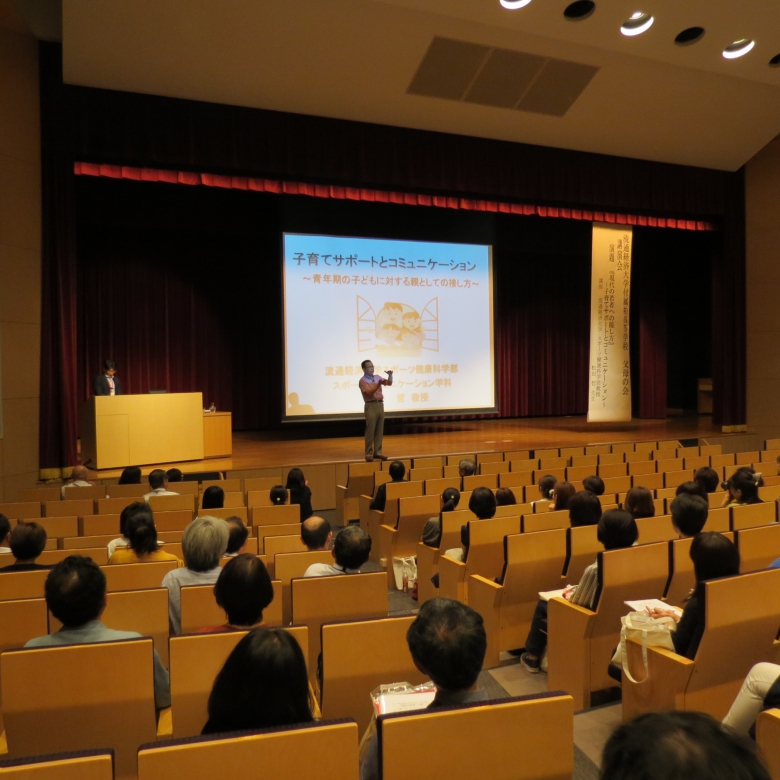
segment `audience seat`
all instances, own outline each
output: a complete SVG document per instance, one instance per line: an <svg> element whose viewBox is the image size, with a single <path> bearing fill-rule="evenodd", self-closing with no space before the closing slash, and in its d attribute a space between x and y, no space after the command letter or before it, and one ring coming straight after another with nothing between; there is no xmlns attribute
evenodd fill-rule
<svg viewBox="0 0 780 780"><path fill-rule="evenodd" d="M249 523L256 527L263 526L271 526L285 524L297 524L296 528L292 531L287 531L290 533L295 531L299 532L300 516L300 506L296 504L289 504L280 506L255 506L249 508Z"/></svg>
<svg viewBox="0 0 780 780"><path fill-rule="evenodd" d="M253 491L264 491L269 492L271 488L279 484L284 485L285 479L280 476L278 477L265 477L245 478L243 481L243 491L247 494Z"/></svg>
<svg viewBox="0 0 780 780"><path fill-rule="evenodd" d="M425 468L421 467L411 469L407 474L409 481L424 481L443 478L443 466Z"/></svg>
<svg viewBox="0 0 780 780"><path fill-rule="evenodd" d="M381 777L385 780L440 780L445 766L448 780L471 780L476 777L500 780L571 780L574 762L573 716L573 699L560 690L544 694L485 702L472 705L379 716L377 725L380 750Z"/></svg>
<svg viewBox="0 0 780 780"><path fill-rule="evenodd" d="M93 509L86 512L82 512L79 516L83 517L88 515L92 515L94 510L100 515L111 514L121 514L124 508L132 504L143 500L144 492L139 495L124 496L104 498L95 500Z"/></svg>
<svg viewBox="0 0 780 780"><path fill-rule="evenodd" d="M533 514L524 514L522 517L522 532L527 533L565 528L570 526L569 510L546 511L543 505L536 504L534 508L538 511Z"/></svg>
<svg viewBox="0 0 780 780"><path fill-rule="evenodd" d="M359 496L370 494L373 488L373 473L379 470L379 461L366 462L350 463L348 469L348 478L345 485L336 485L336 498L335 519L336 525L340 526L359 518Z"/></svg>
<svg viewBox="0 0 780 780"><path fill-rule="evenodd" d="M153 562L109 565L101 567L106 577L108 591L120 591L159 588L165 575L170 571L179 567L175 561Z"/></svg>
<svg viewBox="0 0 780 780"><path fill-rule="evenodd" d="M740 572L745 573L766 568L780 557L780 524L775 524L739 530L734 532L735 540L740 556Z"/></svg>
<svg viewBox="0 0 780 780"><path fill-rule="evenodd" d="M109 498L130 498L134 500L143 500L143 496L151 490L150 486L147 484L108 485L106 491Z"/></svg>
<svg viewBox="0 0 780 780"><path fill-rule="evenodd" d="M415 618L411 616L324 624L322 628L322 668L321 705L323 718L353 718L358 724L358 730L362 734L368 725L374 712L370 692L382 684L405 681L415 685L425 682L429 679L414 666L406 640L406 632Z"/></svg>
<svg viewBox="0 0 780 780"><path fill-rule="evenodd" d="M731 527L733 531L771 524L777 522L777 504L773 501L763 503L731 507Z"/></svg>
<svg viewBox="0 0 780 780"><path fill-rule="evenodd" d="M563 588L561 574L566 556L566 529L557 529L526 534L512 534L505 537L504 544L506 564L504 568L502 585L497 584L490 578L479 576L470 576L468 594L470 606L482 615L487 635L488 645L484 668L493 668L499 665L499 653L513 649L523 647L530 627L531 618L539 598L539 592Z"/></svg>
<svg viewBox="0 0 780 780"><path fill-rule="evenodd" d="M567 690L573 696L575 709L579 711L590 705L590 693L615 685L607 671L610 660L619 641L621 617L630 611L623 601L662 597L668 580L668 546L664 544L652 544L598 553L600 595L593 611L560 598L551 599L548 604L548 683L550 688Z"/></svg>
<svg viewBox="0 0 780 780"><path fill-rule="evenodd" d="M0 513L12 520L34 519L36 520L42 516L42 502L34 501L29 502L12 502L0 503ZM46 502L50 504L55 502Z"/></svg>
<svg viewBox="0 0 780 780"><path fill-rule="evenodd" d="M292 621L291 590L292 579L301 578L310 565L317 563L333 564L334 559L331 551L309 551L304 549L303 551L284 553L277 553L274 562L274 576L281 582L282 596L282 624L287 625ZM283 539L287 537L269 537L269 542L273 539Z"/></svg>
<svg viewBox="0 0 780 780"><path fill-rule="evenodd" d="M690 549L693 538L682 538L669 541L669 577L664 598L668 604L682 608L696 582L693 566L690 556ZM727 531L723 535L734 542L734 532ZM705 530L712 530L705 526Z"/></svg>
<svg viewBox="0 0 780 780"><path fill-rule="evenodd" d="M638 543L641 545L662 542L667 542L678 537L678 533L673 528L671 515L658 515L653 517L636 519L636 523L639 531L639 538Z"/></svg>
<svg viewBox="0 0 780 780"><path fill-rule="evenodd" d="M357 619L385 618L388 613L388 594L386 574L382 572L364 574L292 579L291 589L292 597L292 624L297 625L307 625L309 632L309 644L310 680L315 684L316 661L321 650L321 625L325 623Z"/></svg>
<svg viewBox="0 0 780 780"><path fill-rule="evenodd" d="M213 634L194 634L173 636L169 639L172 729L175 738L199 735L207 719L207 706L214 680L235 646L248 632L243 631ZM285 628L300 644L308 663L308 629L303 626L292 626Z"/></svg>
<svg viewBox="0 0 780 780"><path fill-rule="evenodd" d="M440 548L436 548L430 547L418 541L416 554L417 562L418 604L420 606L427 601L438 596L439 594L438 588L433 585L432 578L438 571L438 564Z"/></svg>
<svg viewBox="0 0 780 780"><path fill-rule="evenodd" d="M566 562L563 572L564 585L575 585L580 581L586 568L596 561L599 552L604 548L598 540L598 525L591 525L566 529Z"/></svg>
<svg viewBox="0 0 780 780"><path fill-rule="evenodd" d="M77 535L87 537L111 534L113 538L119 538L120 513L108 513L106 514L92 514L83 516L78 519L78 530ZM155 523L158 524L158 518L155 516Z"/></svg>
<svg viewBox="0 0 780 780"><path fill-rule="evenodd" d="M27 758L0 762L0 777L4 780L114 780L113 753L109 750L95 750L91 751L70 751L60 754L41 756L34 761Z"/></svg>
<svg viewBox="0 0 780 780"><path fill-rule="evenodd" d="M190 780L212 780L216 776L228 778L243 778L249 774L262 776L263 780L288 780L307 777L315 773L317 780L358 780L358 730L355 722L336 722L323 721L280 729L276 728L250 733L224 734L160 742L143 746L138 755L138 780L170 780L175 777Z"/></svg>
<svg viewBox="0 0 780 780"><path fill-rule="evenodd" d="M106 498L106 486L98 484L87 486L71 486L66 488L65 493L65 499L70 500L77 500L90 499L92 500Z"/></svg>
<svg viewBox="0 0 780 780"><path fill-rule="evenodd" d="M141 744L155 740L157 734L153 683L152 640L147 638L113 642L5 651L0 658L0 683L2 687L4 718L10 758L96 748L112 748L115 753L115 780L136 777L136 751Z"/></svg>
<svg viewBox="0 0 780 780"><path fill-rule="evenodd" d="M444 460L442 456L423 456L425 457L413 458L413 467L416 468L443 467L444 464Z"/></svg>
<svg viewBox="0 0 780 780"><path fill-rule="evenodd" d="M631 640L627 643L628 663L637 684L623 679L623 718L628 719L645 712L661 712L670 710L703 711L720 720L726 715L750 668L758 662L770 660L780 621L780 570L767 570L704 582L705 628L694 660L689 660L669 650L652 647L647 648L649 679L645 681L641 644Z"/></svg>
<svg viewBox="0 0 780 780"><path fill-rule="evenodd" d="M780 780L780 709L770 709L759 714L756 723L756 737L759 748L765 759L772 780Z"/></svg>
<svg viewBox="0 0 780 780"><path fill-rule="evenodd" d="M48 538L63 538L67 536L77 536L79 533L79 521L77 516L59 516L57 517L48 517L36 518L35 522L39 523L46 530Z"/></svg>
<svg viewBox="0 0 780 780"><path fill-rule="evenodd" d="M58 549L56 550L46 550L36 559L36 563L43 565L54 565L74 554L74 551L69 549ZM100 546L92 548L82 548L78 550L78 555L88 557L95 561L98 565L103 566L108 563L107 546Z"/></svg>
<svg viewBox="0 0 780 780"><path fill-rule="evenodd" d="M249 512L246 506L227 506L222 508L202 509L198 511L197 516L210 516L225 519L234 516L239 517L247 526L249 523Z"/></svg>
<svg viewBox="0 0 780 780"><path fill-rule="evenodd" d="M190 510L194 512L196 496L187 494L181 494L179 495L154 495L149 497L148 504L155 514L159 512L177 510Z"/></svg>
<svg viewBox="0 0 780 780"><path fill-rule="evenodd" d="M16 572L8 572L0 575L0 601L23 599L36 599L42 597L44 593L44 584L49 571L43 570L38 571ZM9 556L9 565L12 561L12 556Z"/></svg>
<svg viewBox="0 0 780 780"><path fill-rule="evenodd" d="M439 573L440 577L439 596L455 599L468 604L469 577L476 575L492 580L500 575L504 566L504 540L509 535L518 534L520 530L519 517L510 517L471 521L468 525L470 546L465 561L460 561L446 555L439 556Z"/></svg>
<svg viewBox="0 0 780 780"><path fill-rule="evenodd" d="M216 486L222 488L225 493L232 492L242 492L241 480L238 478L230 478L232 479L212 480L205 480L200 483L201 490L201 494L206 491L209 487Z"/></svg>
<svg viewBox="0 0 780 780"><path fill-rule="evenodd" d="M433 479L426 479L424 482L424 489L425 495L434 495L441 496L445 489L450 488L454 488L460 491L460 478L456 476Z"/></svg>
<svg viewBox="0 0 780 780"><path fill-rule="evenodd" d="M23 488L17 492L17 501L25 503L28 502L38 502L43 503L50 501L59 500L61 497L61 486L53 486L49 487Z"/></svg>
<svg viewBox="0 0 780 780"><path fill-rule="evenodd" d="M264 547L266 538L276 536L291 536L293 531L299 532L299 524L296 528L295 524L286 523L269 525L252 526L250 530L251 534L258 539L258 551L263 555L265 551Z"/></svg>
<svg viewBox="0 0 780 780"><path fill-rule="evenodd" d="M227 621L227 617L223 609L217 604L214 592L214 584L185 586L181 588L181 632L185 634L197 632L201 628L224 625ZM272 581L274 596L272 603L267 607L263 614L264 623L270 626L277 626L282 624L282 604L281 583L277 581Z"/></svg>
<svg viewBox="0 0 780 780"><path fill-rule="evenodd" d="M275 576L275 556L280 553L306 552L307 549L301 538L299 532L285 536L271 536L266 539L264 552L267 562L266 566L273 580Z"/></svg>

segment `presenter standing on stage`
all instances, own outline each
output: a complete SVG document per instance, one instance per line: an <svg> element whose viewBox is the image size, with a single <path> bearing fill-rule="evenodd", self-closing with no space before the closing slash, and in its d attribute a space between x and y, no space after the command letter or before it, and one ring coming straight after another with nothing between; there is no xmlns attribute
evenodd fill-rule
<svg viewBox="0 0 780 780"><path fill-rule="evenodd" d="M359 381L359 385L363 398L366 423L365 436L365 459L370 462L375 459L388 460L382 453L384 414L382 385L391 386L393 378L392 370L387 371L388 378L384 379L374 375L374 367L372 361L366 359L360 364L364 374Z"/></svg>
<svg viewBox="0 0 780 780"><path fill-rule="evenodd" d="M115 362L111 360L105 360L103 366L104 372L93 380L93 390L95 396L101 396L118 395L122 394L121 384L116 374L116 369Z"/></svg>

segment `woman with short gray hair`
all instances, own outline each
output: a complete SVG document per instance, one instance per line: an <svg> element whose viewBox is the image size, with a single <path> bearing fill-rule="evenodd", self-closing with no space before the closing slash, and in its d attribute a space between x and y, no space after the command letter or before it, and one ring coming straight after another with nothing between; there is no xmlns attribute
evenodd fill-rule
<svg viewBox="0 0 780 780"><path fill-rule="evenodd" d="M176 569L166 574L161 585L169 590L169 621L171 634L181 634L181 586L215 584L221 571L220 560L227 548L229 533L228 525L224 520L210 516L203 516L197 518L186 527L182 540L182 549L185 561L185 568Z"/></svg>

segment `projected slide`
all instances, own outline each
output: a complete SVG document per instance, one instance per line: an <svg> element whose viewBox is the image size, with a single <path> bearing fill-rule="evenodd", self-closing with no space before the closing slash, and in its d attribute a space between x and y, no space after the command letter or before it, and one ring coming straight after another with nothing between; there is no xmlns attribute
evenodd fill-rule
<svg viewBox="0 0 780 780"><path fill-rule="evenodd" d="M495 410L491 257L491 246L293 234L284 234L286 418L328 416L363 415L363 404L358 385L363 360L372 359L377 374L393 369L394 386L383 388L386 414L427 414L438 411L472 410L489 411Z"/></svg>

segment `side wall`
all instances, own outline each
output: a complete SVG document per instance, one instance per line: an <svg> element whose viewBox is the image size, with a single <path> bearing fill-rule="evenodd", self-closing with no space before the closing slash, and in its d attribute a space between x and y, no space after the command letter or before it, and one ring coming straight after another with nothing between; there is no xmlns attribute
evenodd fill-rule
<svg viewBox="0 0 780 780"><path fill-rule="evenodd" d="M3 434L0 440L0 500L14 500L19 487L34 486L38 476L39 397L41 307L41 183L38 59L38 43L31 35L0 27L0 395Z"/></svg>

